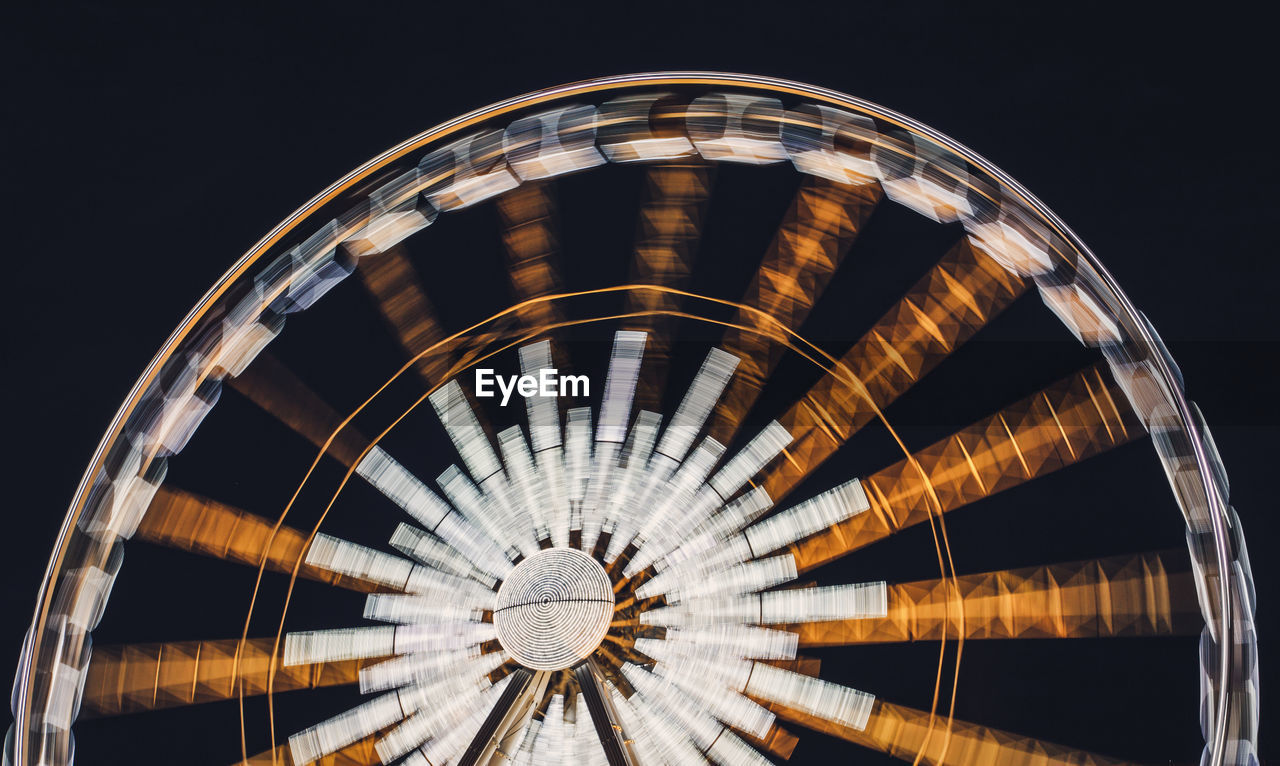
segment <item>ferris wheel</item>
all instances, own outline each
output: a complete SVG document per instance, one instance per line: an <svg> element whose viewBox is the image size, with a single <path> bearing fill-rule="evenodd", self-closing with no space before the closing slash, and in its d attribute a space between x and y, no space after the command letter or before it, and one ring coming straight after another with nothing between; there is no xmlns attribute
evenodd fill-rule
<svg viewBox="0 0 1280 766"><path fill-rule="evenodd" d="M762 764L850 755L943 765L1119 764L1151 754L1095 752L1062 712L1051 737L961 715L969 699L1008 695L988 668L972 683L965 662L1041 639L1032 665L1051 665L1128 706L1162 703L1096 669L1114 652L1155 652L1198 674L1199 698L1169 701L1192 712L1155 730L1197 729L1195 748L1176 757L1208 764L1255 764L1258 716L1255 599L1245 539L1211 435L1158 334L1078 237L1028 191L965 147L901 115L841 93L778 79L713 73L657 73L591 80L513 98L447 121L368 161L296 211L238 260L187 316L134 386L91 460L54 548L18 668L5 764L106 762L94 745L103 724L144 732L199 730L229 745L154 751L156 760L256 764ZM1032 538L1020 538L1007 520L1031 517ZM1026 328L1048 354L1010 340Z"/></svg>

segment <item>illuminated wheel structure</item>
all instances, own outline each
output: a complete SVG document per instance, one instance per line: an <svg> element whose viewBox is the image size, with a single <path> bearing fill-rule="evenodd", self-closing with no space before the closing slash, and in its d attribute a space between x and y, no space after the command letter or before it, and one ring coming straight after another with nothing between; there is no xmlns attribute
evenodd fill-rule
<svg viewBox="0 0 1280 766"><path fill-rule="evenodd" d="M841 754L932 764L1115 763L1083 746L1122 730L1158 749L1113 756L1252 764L1258 717L1254 593L1243 533L1212 438L1161 339L1076 236L1026 190L969 150L900 114L823 88L745 75L661 72L567 85L493 105L438 126L369 161L298 210L244 255L189 314L136 384L85 472L52 556L18 670L5 763L62 764L97 761L105 727L138 732L167 762L754 764ZM1192 680L1190 699L1171 700L1109 675L1106 657L1172 657L1169 673ZM1024 732L960 715L1006 697ZM479 395L487 376L529 375L534 384L508 397ZM200 746L163 740L184 726L201 733ZM1180 711L1166 721L1122 711ZM1025 691L1043 682L1056 707Z"/></svg>

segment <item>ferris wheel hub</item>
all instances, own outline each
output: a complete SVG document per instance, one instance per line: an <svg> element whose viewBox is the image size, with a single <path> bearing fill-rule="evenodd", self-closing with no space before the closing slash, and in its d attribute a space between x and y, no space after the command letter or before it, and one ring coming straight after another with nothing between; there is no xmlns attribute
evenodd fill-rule
<svg viewBox="0 0 1280 766"><path fill-rule="evenodd" d="M581 551L567 548L551 548L537 553L518 564L500 587L494 612L494 622L499 642L507 653L523 666L537 670L557 670L570 667L590 656L608 631L613 614L615 602L611 581L599 563Z"/></svg>

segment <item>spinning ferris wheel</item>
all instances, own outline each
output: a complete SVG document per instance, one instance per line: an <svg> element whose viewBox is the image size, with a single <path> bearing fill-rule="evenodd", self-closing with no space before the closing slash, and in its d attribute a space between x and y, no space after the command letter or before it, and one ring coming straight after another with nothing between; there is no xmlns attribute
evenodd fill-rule
<svg viewBox="0 0 1280 766"><path fill-rule="evenodd" d="M238 261L189 314L131 391L86 471L52 555L18 670L5 763L62 764L104 757L89 746L95 724L162 728L160 715L235 711L228 758L189 749L178 760L286 764L763 764L844 751L931 764L1116 764L1063 737L1046 740L957 714L966 647L1031 639L1103 639L1103 647L1200 635L1179 658L1199 673L1204 764L1256 764L1257 688L1254 594L1244 538L1213 441L1159 336L1070 229L1014 181L954 141L881 107L813 86L742 75L665 73L610 78L554 88L476 110L415 137L356 169L288 218ZM1090 465L1149 459L1160 485L1142 487L1186 546L1117 552L1110 527L1089 533L1093 558L986 567L948 533L1013 494L1026 510L1055 507L1059 473L1088 484ZM1008 311L1051 319L1082 365L1047 380L1033 355L973 351ZM935 380L957 369L1022 389L976 419ZM924 689L893 687L881 646L910 652ZM953 429L895 425L914 400ZM232 606L199 595L201 584L225 579ZM132 639L107 638L118 602ZM178 601L153 595L171 579L191 589ZM175 625L205 625L205 636L177 635ZM1142 705L1141 687L1109 690ZM147 577L129 581L124 552ZM1106 509L1123 528L1127 507ZM1068 519L1044 527L1067 536Z"/></svg>

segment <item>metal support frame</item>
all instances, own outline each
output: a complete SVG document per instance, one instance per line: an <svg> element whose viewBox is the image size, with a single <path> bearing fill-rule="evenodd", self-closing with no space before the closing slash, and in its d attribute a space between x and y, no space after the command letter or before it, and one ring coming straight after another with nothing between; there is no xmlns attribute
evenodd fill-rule
<svg viewBox="0 0 1280 766"><path fill-rule="evenodd" d="M473 766L490 763L499 749L503 747L513 735L523 730L546 689L551 675L548 671L532 671L519 667L512 674L511 679L470 744L459 760L459 766Z"/></svg>
<svg viewBox="0 0 1280 766"><path fill-rule="evenodd" d="M617 722L617 716L610 699L604 691L602 673L591 658L574 667L574 674L578 682L601 744L610 766L638 766L639 762L621 727Z"/></svg>

